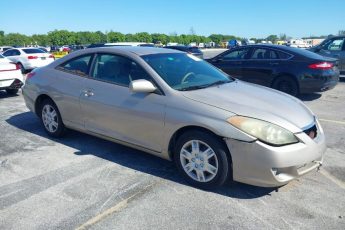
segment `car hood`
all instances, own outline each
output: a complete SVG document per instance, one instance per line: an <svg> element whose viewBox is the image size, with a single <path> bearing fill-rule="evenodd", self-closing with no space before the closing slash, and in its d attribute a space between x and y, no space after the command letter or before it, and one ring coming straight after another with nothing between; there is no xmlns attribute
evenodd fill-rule
<svg viewBox="0 0 345 230"><path fill-rule="evenodd" d="M198 90L184 91L183 94L186 98L231 112L240 115L259 119L273 123L285 128L295 133L300 132L313 123L315 118L311 111L299 100L289 95L272 89L236 80L233 82L221 85Z"/></svg>

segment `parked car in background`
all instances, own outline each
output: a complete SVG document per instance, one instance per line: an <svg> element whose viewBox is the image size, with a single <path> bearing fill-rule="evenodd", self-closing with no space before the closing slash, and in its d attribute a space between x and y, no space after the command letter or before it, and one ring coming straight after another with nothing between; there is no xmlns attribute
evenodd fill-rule
<svg viewBox="0 0 345 230"><path fill-rule="evenodd" d="M338 67L339 63L337 59L325 57L306 50L284 46L264 44L266 45L253 45L240 47L226 51L207 61L219 68L230 75L242 80L270 87L295 96L301 93L307 93L324 91L334 88L339 80L339 71Z"/></svg>
<svg viewBox="0 0 345 230"><path fill-rule="evenodd" d="M21 72L20 67L18 64L14 63L10 60L0 54L0 90L6 90L7 94L13 95L17 93L19 88L22 87L24 81L23 80L23 76Z"/></svg>
<svg viewBox="0 0 345 230"><path fill-rule="evenodd" d="M304 48L304 49L312 47L311 46L311 45L307 43L307 42L302 39L291 39L287 41L286 46L288 46L296 48Z"/></svg>
<svg viewBox="0 0 345 230"><path fill-rule="evenodd" d="M9 59L13 62L19 65L20 68L23 74L35 68L44 66L54 61L55 59L53 55L45 52L43 50L36 48L17 48L15 49L11 49L4 52L3 55Z"/></svg>
<svg viewBox="0 0 345 230"><path fill-rule="evenodd" d="M321 166L326 146L324 133L315 115L298 99L263 87L236 80L206 62L187 53L169 49L133 47L87 49L74 52L43 68L39 68L28 74L23 90L23 94L27 107L40 118L43 127L50 136L61 137L66 128L74 129L151 153L165 159L174 160L181 175L192 185L206 189L219 186L229 179L260 186L273 187L282 185Z"/></svg>
<svg viewBox="0 0 345 230"><path fill-rule="evenodd" d="M61 46L59 49L60 52L70 52L71 50L71 48L67 45L63 45L65 46Z"/></svg>
<svg viewBox="0 0 345 230"><path fill-rule="evenodd" d="M60 47L58 46L51 46L50 48L50 52L59 52L60 51Z"/></svg>
<svg viewBox="0 0 345 230"><path fill-rule="evenodd" d="M311 51L319 54L323 56L339 59L339 66L340 72L343 77L345 77L345 36L334 36L336 37L332 37L328 38L318 45L309 49Z"/></svg>
<svg viewBox="0 0 345 230"><path fill-rule="evenodd" d="M10 49L14 48L10 46L0 46L0 54L4 52L9 49Z"/></svg>
<svg viewBox="0 0 345 230"><path fill-rule="evenodd" d="M68 47L72 50L69 50L72 52L77 50L81 50L86 48L86 46L82 45L71 45Z"/></svg>
<svg viewBox="0 0 345 230"><path fill-rule="evenodd" d="M173 49L185 52L193 55L202 59L203 59L203 55L202 51L197 47L191 46L175 45L177 46L166 46L163 48Z"/></svg>

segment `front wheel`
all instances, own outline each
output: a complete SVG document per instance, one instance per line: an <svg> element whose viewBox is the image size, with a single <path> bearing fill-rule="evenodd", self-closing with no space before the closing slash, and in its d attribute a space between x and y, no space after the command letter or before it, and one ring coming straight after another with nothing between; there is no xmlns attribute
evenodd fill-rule
<svg viewBox="0 0 345 230"><path fill-rule="evenodd" d="M184 134L178 139L175 150L174 159L179 171L186 180L188 182L194 186L204 189L211 189L222 185L229 177L231 169L226 147L224 145L216 136L200 131L192 131Z"/></svg>
<svg viewBox="0 0 345 230"><path fill-rule="evenodd" d="M53 101L49 99L45 99L41 105L41 120L46 132L51 136L54 137L62 137L65 131L65 127L62 121L61 116L57 107Z"/></svg>

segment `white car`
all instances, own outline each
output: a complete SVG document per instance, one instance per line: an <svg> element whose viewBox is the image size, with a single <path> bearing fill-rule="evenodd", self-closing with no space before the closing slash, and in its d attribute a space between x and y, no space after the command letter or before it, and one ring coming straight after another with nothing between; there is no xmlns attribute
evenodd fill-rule
<svg viewBox="0 0 345 230"><path fill-rule="evenodd" d="M35 68L44 66L49 64L55 60L54 55L47 53L40 49L36 48L16 48L5 51L2 55L5 56L13 62L19 65L20 69L21 69L22 73L26 73L26 72Z"/></svg>
<svg viewBox="0 0 345 230"><path fill-rule="evenodd" d="M0 54L0 90L6 90L7 93L12 95L17 93L19 88L23 85L24 79L23 81L23 76L20 69L19 65L12 62L11 61Z"/></svg>
<svg viewBox="0 0 345 230"><path fill-rule="evenodd" d="M10 49L14 48L10 46L0 46L0 53L2 53L9 49Z"/></svg>

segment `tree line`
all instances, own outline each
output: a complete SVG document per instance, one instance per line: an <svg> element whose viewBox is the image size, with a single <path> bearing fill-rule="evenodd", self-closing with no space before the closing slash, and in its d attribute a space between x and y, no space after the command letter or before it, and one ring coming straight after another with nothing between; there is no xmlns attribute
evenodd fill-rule
<svg viewBox="0 0 345 230"><path fill-rule="evenodd" d="M6 34L0 30L0 45L18 46L39 45L44 46L55 45L59 46L66 45L81 45L97 43L116 42L137 42L156 43L160 42L163 44L171 43L188 44L192 42L201 43L214 42L217 44L234 39L241 40L246 39L234 35L212 34L209 36L204 36L196 35L193 30L190 34L181 34L179 35L175 32L168 35L160 33L151 33L143 32L132 34L131 33L127 34L112 31L104 33L100 31L93 32L85 31L76 32L65 30L57 30L51 31L46 34L34 34L30 36L18 33L10 33ZM258 43L264 40L274 43L278 40L285 40L289 38L286 34L282 34L278 35L270 35L265 38L249 38L257 43ZM345 34L345 30L340 30L338 34ZM320 37L326 37L325 35Z"/></svg>
<svg viewBox="0 0 345 230"><path fill-rule="evenodd" d="M168 34L156 33L151 33L143 32L132 34L131 33L127 34L112 31L104 33L100 31L93 32L85 31L76 32L65 30L55 30L49 32L46 34L34 34L30 36L18 33L11 33L5 34L4 31L0 31L0 45L18 46L39 45L43 46L56 45L60 46L65 45L79 45L96 43L129 42L137 42L156 43L160 42L163 44L171 43L188 44L192 42L201 43L212 42L219 43L222 41L227 41L231 39L240 39L242 38L231 35L213 34L207 37L193 34L182 34L178 35L175 33Z"/></svg>

